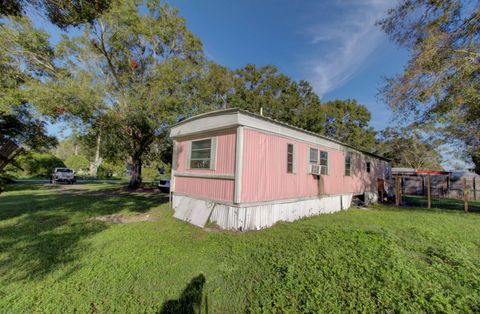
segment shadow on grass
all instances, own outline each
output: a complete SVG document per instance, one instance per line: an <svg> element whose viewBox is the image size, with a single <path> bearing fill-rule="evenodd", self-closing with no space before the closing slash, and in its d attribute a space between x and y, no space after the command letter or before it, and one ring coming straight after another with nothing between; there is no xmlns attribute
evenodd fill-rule
<svg viewBox="0 0 480 314"><path fill-rule="evenodd" d="M203 290L206 280L205 276L201 274L192 279L182 293L179 299L171 300L166 301L163 305L161 310L157 313L162 314L174 314L179 313L189 314L198 313L202 312L201 308L202 302ZM205 298L205 313L208 313L208 305L207 298Z"/></svg>
<svg viewBox="0 0 480 314"><path fill-rule="evenodd" d="M448 210L457 211L464 211L464 205L463 201L454 199L432 199L432 208L444 209ZM427 201L426 197L420 196L407 195L402 198L404 206L414 207L427 208ZM469 201L469 212L476 213L480 213L480 201Z"/></svg>
<svg viewBox="0 0 480 314"><path fill-rule="evenodd" d="M143 213L169 200L165 194L155 193L132 193L114 194L109 190L95 190L70 193L66 194L59 190L51 191L45 188L44 191L25 189L21 193L4 194L0 195L0 274L10 281L32 279L46 275L60 267L65 268L67 274L76 267L74 262L88 249L83 240L108 228L108 224L103 222L91 220L91 216L108 215L123 211Z"/></svg>

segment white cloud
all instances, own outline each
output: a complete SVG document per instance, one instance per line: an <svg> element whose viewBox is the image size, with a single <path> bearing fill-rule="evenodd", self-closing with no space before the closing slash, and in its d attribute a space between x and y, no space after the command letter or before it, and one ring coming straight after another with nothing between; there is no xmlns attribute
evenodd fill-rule
<svg viewBox="0 0 480 314"><path fill-rule="evenodd" d="M338 0L329 4L327 10L335 13L321 23L310 28L311 44L316 46L318 53L307 62L309 69L309 78L320 97L340 86L353 76L367 60L385 37L374 23L381 18L387 9L393 5L392 1L386 0Z"/></svg>

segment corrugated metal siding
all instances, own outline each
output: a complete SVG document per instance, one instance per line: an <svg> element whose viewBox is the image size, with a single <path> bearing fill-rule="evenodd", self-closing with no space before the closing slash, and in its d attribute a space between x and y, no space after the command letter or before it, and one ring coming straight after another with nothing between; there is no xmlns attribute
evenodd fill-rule
<svg viewBox="0 0 480 314"><path fill-rule="evenodd" d="M205 178L183 177L175 177L175 192L183 193L189 195L203 197L208 198L214 200L218 200L222 201L233 202L234 186L234 180L217 179Z"/></svg>
<svg viewBox="0 0 480 314"><path fill-rule="evenodd" d="M245 128L244 137L244 156L242 186L242 202L257 202L283 199L307 197L318 195L353 193L357 194L367 191L376 191L377 178L383 178L386 170L384 161L371 158L372 173L366 173L366 156L357 153L353 153L352 168L352 177L344 176L344 169L345 152L289 139L281 136ZM321 176L320 181L313 175L308 174L308 166L307 151L310 147L329 152L329 174ZM292 142L296 147L296 174L291 174L286 172L287 144Z"/></svg>
<svg viewBox="0 0 480 314"><path fill-rule="evenodd" d="M174 217L178 219L186 221L192 224L203 228L207 222L210 216L215 203L189 197L180 196L174 195L172 201L174 211Z"/></svg>
<svg viewBox="0 0 480 314"><path fill-rule="evenodd" d="M187 164L188 148L189 150L191 140L205 138L205 136L178 141L177 146L177 160L178 162L176 172L206 173L231 174L233 175L235 170L235 160L236 138L236 130L229 130L218 133L213 133L207 137L217 137L216 163L215 170L203 169L188 169Z"/></svg>
<svg viewBox="0 0 480 314"><path fill-rule="evenodd" d="M284 138L248 129L244 130L244 156L242 186L242 202L253 202L309 196L317 194L317 187L314 183L313 178L306 175L306 164L301 162L306 159L305 150L298 146L297 142L288 140ZM297 144L296 150L297 174L287 173L287 143Z"/></svg>
<svg viewBox="0 0 480 314"><path fill-rule="evenodd" d="M210 220L218 225L223 229L236 230L256 230L269 227L280 221L294 221L304 217L312 216L324 213L333 213L350 207L352 195L341 195L337 196L328 196L315 199L302 200L293 202L259 205L243 207L238 207L221 204L215 204Z"/></svg>

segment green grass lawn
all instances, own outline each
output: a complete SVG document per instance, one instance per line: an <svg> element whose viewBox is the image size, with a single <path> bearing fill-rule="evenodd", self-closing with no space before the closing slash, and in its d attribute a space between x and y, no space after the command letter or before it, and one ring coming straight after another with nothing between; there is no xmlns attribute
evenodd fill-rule
<svg viewBox="0 0 480 314"><path fill-rule="evenodd" d="M461 200L452 199L432 198L432 208L437 208L451 210L460 211L464 211L464 202ZM406 204L404 205L410 206L427 207L428 202L425 196L405 195L402 200ZM480 213L480 201L468 201L468 208L469 212L473 212Z"/></svg>
<svg viewBox="0 0 480 314"><path fill-rule="evenodd" d="M282 223L266 230L242 233L226 232L208 232L173 218L165 195L157 192L126 192L117 184L88 184L67 186L35 185L13 185L0 196L0 311L7 313L59 313L63 312L94 313L126 312L137 313L208 312L212 313L269 312L480 312L480 215L476 213L464 214L461 210L441 209L399 208L377 206L372 210L352 210L305 219L292 223ZM154 221L116 224L92 220L95 216L117 214L134 215L149 212Z"/></svg>

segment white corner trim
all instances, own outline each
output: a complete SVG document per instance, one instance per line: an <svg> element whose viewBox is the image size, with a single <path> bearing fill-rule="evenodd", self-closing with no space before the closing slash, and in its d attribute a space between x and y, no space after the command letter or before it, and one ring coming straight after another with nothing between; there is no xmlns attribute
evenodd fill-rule
<svg viewBox="0 0 480 314"><path fill-rule="evenodd" d="M210 163L210 170L216 170L217 144L217 137L215 136L213 137L211 137L211 148Z"/></svg>
<svg viewBox="0 0 480 314"><path fill-rule="evenodd" d="M183 172L175 172L173 175L176 177L187 177L200 178L217 179L234 180L235 176L232 174L225 174L207 173L203 173Z"/></svg>
<svg viewBox="0 0 480 314"><path fill-rule="evenodd" d="M170 191L171 193L175 191L175 179L174 174L178 166L178 144L176 140L173 140L173 152L172 156L171 173Z"/></svg>
<svg viewBox="0 0 480 314"><path fill-rule="evenodd" d="M237 128L236 139L236 143L235 166L235 184L234 199L234 203L237 204L241 203L241 190L242 184L243 162L243 144L244 140L243 139L244 129L241 125Z"/></svg>
<svg viewBox="0 0 480 314"><path fill-rule="evenodd" d="M187 152L186 157L186 163L185 168L186 170L190 170L191 164L191 142L193 141L188 141L186 145Z"/></svg>

